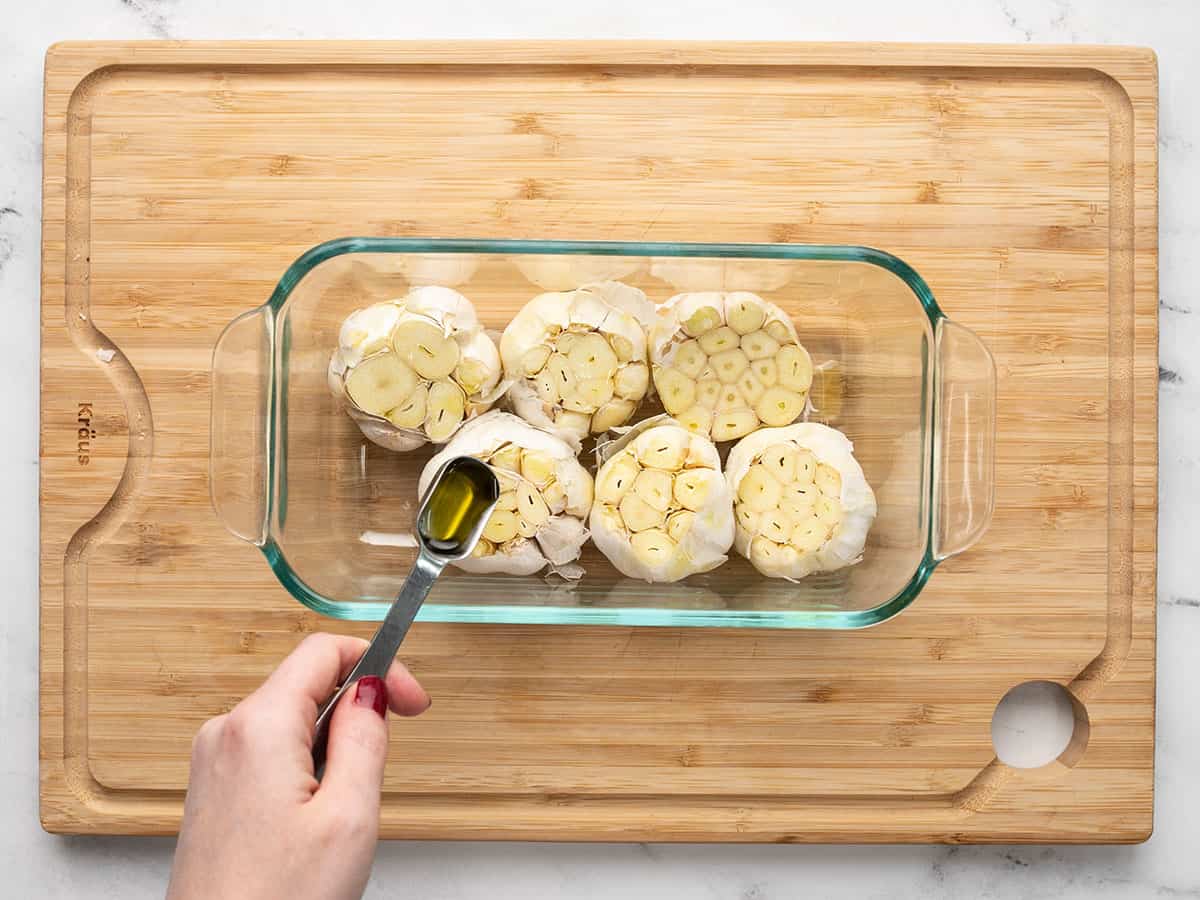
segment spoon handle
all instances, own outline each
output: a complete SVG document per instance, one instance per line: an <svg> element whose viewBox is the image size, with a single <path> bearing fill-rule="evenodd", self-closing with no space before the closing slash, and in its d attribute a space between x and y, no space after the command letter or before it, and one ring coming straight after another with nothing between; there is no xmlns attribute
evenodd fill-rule
<svg viewBox="0 0 1200 900"><path fill-rule="evenodd" d="M398 650L421 606L446 562L422 551L400 590L397 597L368 647L338 689L322 708L317 717L312 749L315 778L320 782L324 772L327 752L330 720L343 694L362 677L369 675L385 678Z"/></svg>

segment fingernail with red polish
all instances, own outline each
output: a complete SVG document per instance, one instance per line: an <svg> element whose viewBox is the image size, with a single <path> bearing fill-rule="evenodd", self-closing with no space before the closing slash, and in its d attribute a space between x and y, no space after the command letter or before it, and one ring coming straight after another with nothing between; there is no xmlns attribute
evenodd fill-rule
<svg viewBox="0 0 1200 900"><path fill-rule="evenodd" d="M384 681L377 676L369 675L362 678L357 682L353 701L355 705L371 707L382 718L386 718L386 711L388 703L387 689Z"/></svg>

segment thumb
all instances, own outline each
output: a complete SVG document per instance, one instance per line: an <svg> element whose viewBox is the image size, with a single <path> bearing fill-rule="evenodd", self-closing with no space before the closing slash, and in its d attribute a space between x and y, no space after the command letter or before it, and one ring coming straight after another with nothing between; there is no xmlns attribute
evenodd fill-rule
<svg viewBox="0 0 1200 900"><path fill-rule="evenodd" d="M377 676L369 675L362 678L344 694L331 720L325 773L318 795L326 794L340 803L352 803L378 809L388 744L387 708L388 696L386 682Z"/></svg>

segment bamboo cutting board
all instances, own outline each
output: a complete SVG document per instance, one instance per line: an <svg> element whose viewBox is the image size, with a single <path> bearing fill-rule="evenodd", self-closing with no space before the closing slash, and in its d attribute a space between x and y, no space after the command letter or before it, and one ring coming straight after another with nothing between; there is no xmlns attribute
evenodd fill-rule
<svg viewBox="0 0 1200 900"><path fill-rule="evenodd" d="M50 49L46 69L41 442L41 820L50 831L164 833L177 828L193 731L251 691L307 631L371 631L307 613L278 586L257 551L227 535L208 505L209 353L224 323L265 298L286 266L311 244L342 235L379 235L855 243L891 250L921 271L949 315L981 333L999 369L996 515L981 544L942 566L909 612L873 630L849 633L417 624L402 654L437 699L428 716L394 724L382 830L389 837L758 841L1140 841L1151 833L1154 721L1157 312L1156 62L1149 51L1125 48L879 45L556 43L316 43L72 43ZM993 758L989 719L1006 690L1034 678L1070 686L1080 723L1064 756L1041 770L1014 771Z"/></svg>

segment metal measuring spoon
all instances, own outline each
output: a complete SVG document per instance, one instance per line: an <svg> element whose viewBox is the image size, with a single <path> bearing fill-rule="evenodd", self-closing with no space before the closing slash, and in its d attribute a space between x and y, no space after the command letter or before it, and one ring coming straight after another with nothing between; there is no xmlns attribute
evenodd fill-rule
<svg viewBox="0 0 1200 900"><path fill-rule="evenodd" d="M329 699L317 717L312 750L315 777L320 781L325 767L330 720L341 696L362 677L372 675L384 678L415 617L438 575L448 563L467 557L474 548L499 497L499 484L492 470L480 460L464 456L450 459L439 470L422 498L416 517L416 530L419 554L398 595L368 647L335 694Z"/></svg>

